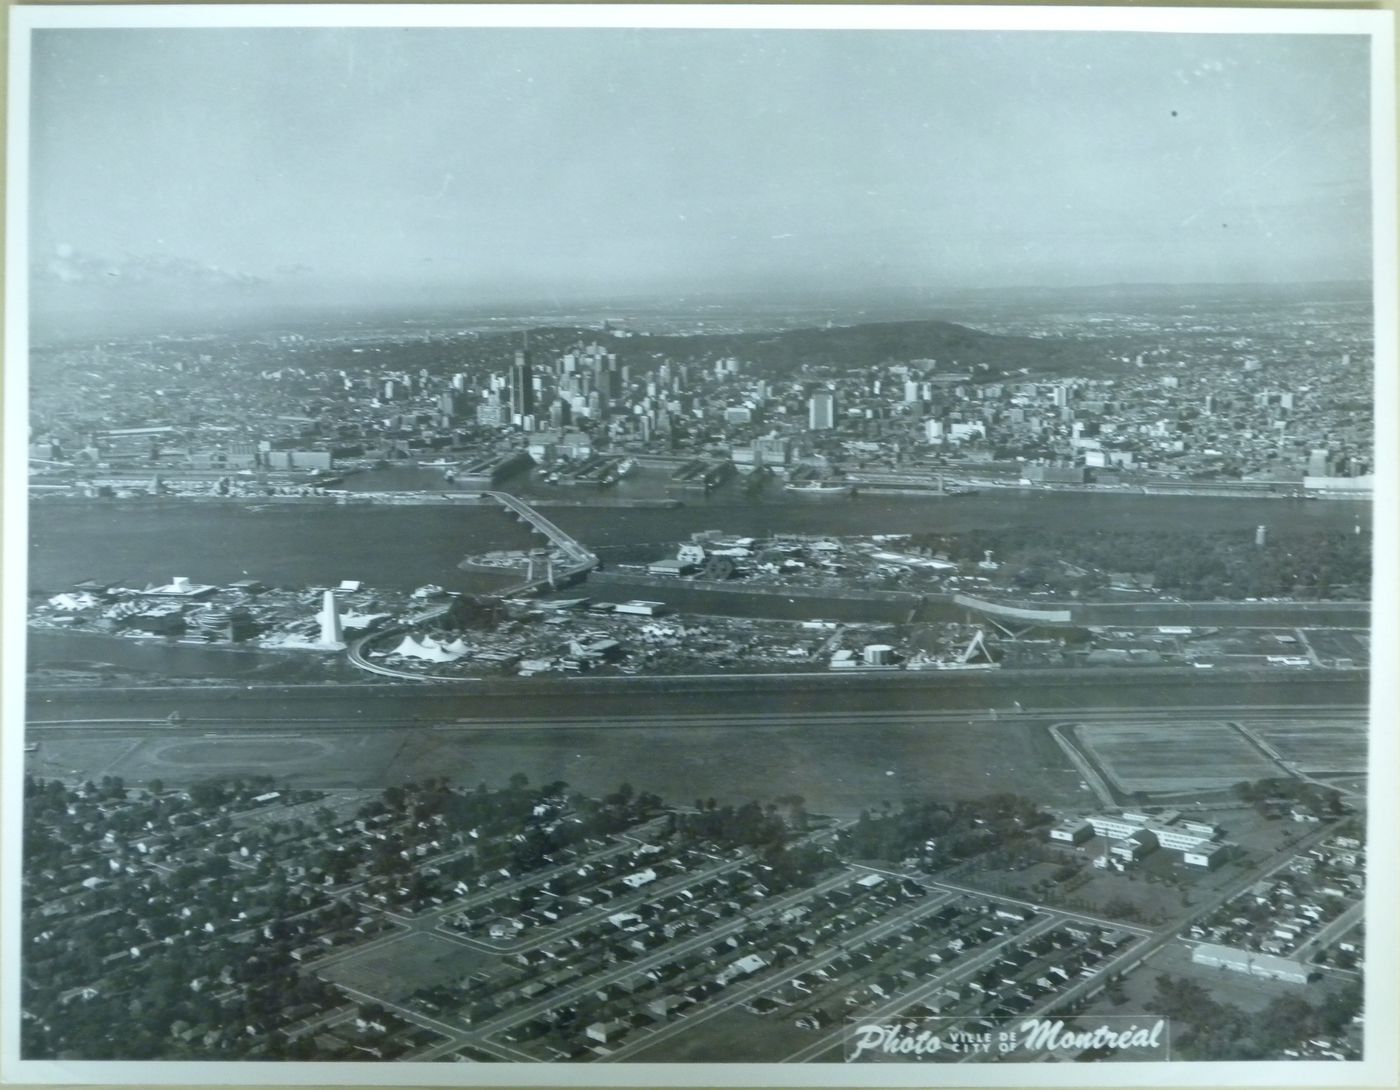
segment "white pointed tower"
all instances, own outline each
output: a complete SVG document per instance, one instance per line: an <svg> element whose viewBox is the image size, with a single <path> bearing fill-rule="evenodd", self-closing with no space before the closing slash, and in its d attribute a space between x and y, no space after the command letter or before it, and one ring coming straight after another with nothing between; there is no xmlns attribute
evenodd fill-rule
<svg viewBox="0 0 1400 1090"><path fill-rule="evenodd" d="M334 591L326 588L323 597L323 607L319 616L320 624L320 644L328 648L339 648L344 646L343 630Z"/></svg>

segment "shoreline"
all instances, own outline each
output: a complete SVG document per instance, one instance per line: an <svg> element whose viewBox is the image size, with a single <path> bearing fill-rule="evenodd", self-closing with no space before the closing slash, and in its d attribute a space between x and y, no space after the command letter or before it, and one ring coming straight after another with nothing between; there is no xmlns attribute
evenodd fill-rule
<svg viewBox="0 0 1400 1090"><path fill-rule="evenodd" d="M1286 669L1256 665L1216 666L1206 670L1184 665L1090 666L976 669L882 669L672 673L517 678L504 675L469 678L398 674L383 681L346 682L332 677L305 682L210 684L210 677L193 677L186 685L134 684L101 687L101 693L177 691L306 691L324 694L327 688L365 687L377 692L456 689L481 695L530 695L634 690L654 686L673 691L727 691L736 688L778 686L796 691L814 687L864 685L896 688L968 684L987 686L1022 684L1053 686L1100 683L1110 678L1119 681L1182 681L1188 677L1196 683L1258 681L1270 684L1354 682L1369 677L1369 667L1340 670L1315 667ZM94 659L49 659L41 664L44 671L82 673L99 678L106 668L128 676L140 670ZM94 685L47 684L31 669L27 673L27 694L94 693ZM298 657L294 651L253 647L184 645L237 657L274 653L292 663ZM328 668L355 664L336 654L333 663L305 661L306 666ZM683 689L675 689L676 682L695 683ZM102 634L78 633L89 638Z"/></svg>
<svg viewBox="0 0 1400 1090"><path fill-rule="evenodd" d="M859 485L851 498L891 496L912 497L942 501L986 491L1032 495L1065 494L1138 498L1191 499L1243 499L1297 502L1334 501L1369 503L1375 499L1372 492L1323 492L1289 493L1244 489L1205 490L1144 485L1084 486L1061 485L1039 486L970 479L967 492L943 492L911 482L907 485ZM30 492L29 503L59 506L85 506L102 503L129 506L144 503L174 503L295 506L399 505L404 506L477 506L487 503L479 491L407 491L359 492L340 491L311 495L240 496L186 495L85 496ZM684 500L676 498L595 498L525 497L532 507L675 509L686 505Z"/></svg>

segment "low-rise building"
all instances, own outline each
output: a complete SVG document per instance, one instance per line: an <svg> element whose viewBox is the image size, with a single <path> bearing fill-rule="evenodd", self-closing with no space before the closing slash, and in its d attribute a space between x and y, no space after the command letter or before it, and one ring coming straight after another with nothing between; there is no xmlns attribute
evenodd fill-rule
<svg viewBox="0 0 1400 1090"><path fill-rule="evenodd" d="M1078 844L1092 838L1095 832L1094 828L1088 821L1081 819L1068 819L1061 822L1050 829L1048 835L1051 840L1073 844Z"/></svg>
<svg viewBox="0 0 1400 1090"><path fill-rule="evenodd" d="M1237 948L1207 943L1201 943L1192 950L1192 963L1244 973L1254 976L1296 984L1306 984L1309 980L1309 969L1299 962L1269 954L1255 953Z"/></svg>

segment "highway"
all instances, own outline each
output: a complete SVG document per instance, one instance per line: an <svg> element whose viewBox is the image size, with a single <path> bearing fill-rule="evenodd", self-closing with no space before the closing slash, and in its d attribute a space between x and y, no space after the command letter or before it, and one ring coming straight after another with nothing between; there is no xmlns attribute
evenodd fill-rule
<svg viewBox="0 0 1400 1090"><path fill-rule="evenodd" d="M252 685L27 689L26 718L30 725L79 720L163 721L174 711L191 720L221 723L298 723L322 720L364 726L479 720L543 721L548 720L609 721L641 715L679 721L698 715L755 714L951 712L1014 714L1018 708L1068 716L1087 709L1136 714L1145 709L1239 710L1364 709L1369 701L1367 677L1278 675L1267 682L1211 673L1180 677L1093 676L1068 679L1040 674L1029 678L1002 671L987 684L987 673L951 677L913 674L845 677L815 676L816 680L765 684L759 678L657 679L657 685L576 685L538 678L494 687L394 685L369 682L361 685Z"/></svg>

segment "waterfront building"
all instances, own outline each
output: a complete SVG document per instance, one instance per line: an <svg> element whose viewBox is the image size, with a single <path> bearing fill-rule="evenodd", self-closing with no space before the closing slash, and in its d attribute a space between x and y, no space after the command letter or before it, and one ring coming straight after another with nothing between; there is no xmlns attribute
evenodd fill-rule
<svg viewBox="0 0 1400 1090"><path fill-rule="evenodd" d="M815 393L809 398L809 429L814 430L830 430L834 427L835 419L835 401L834 396L831 392L823 390Z"/></svg>

